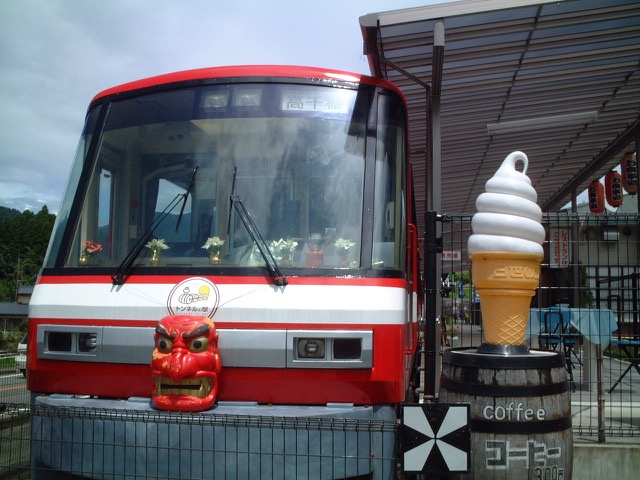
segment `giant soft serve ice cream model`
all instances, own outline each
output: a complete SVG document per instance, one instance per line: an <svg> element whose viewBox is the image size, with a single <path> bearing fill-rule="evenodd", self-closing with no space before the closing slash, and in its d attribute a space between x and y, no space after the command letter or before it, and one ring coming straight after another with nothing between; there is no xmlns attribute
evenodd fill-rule
<svg viewBox="0 0 640 480"><path fill-rule="evenodd" d="M545 237L545 231L540 222L542 214L538 205L536 192L527 176L528 158L524 153L516 151L507 156L493 177L486 182L485 191L476 201L477 212L472 219L472 233L468 242L468 249L472 264L472 279L479 295L483 320L483 345L477 350L482 353L523 353L527 351L524 341L531 300L539 283L540 263L543 257L542 243ZM522 173L516 169L519 163L523 164Z"/></svg>

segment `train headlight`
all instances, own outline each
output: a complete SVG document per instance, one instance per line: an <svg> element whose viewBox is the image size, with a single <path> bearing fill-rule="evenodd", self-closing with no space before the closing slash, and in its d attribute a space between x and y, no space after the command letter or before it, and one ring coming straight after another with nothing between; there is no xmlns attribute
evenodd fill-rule
<svg viewBox="0 0 640 480"><path fill-rule="evenodd" d="M325 357L325 339L319 338L299 338L297 345L298 358L312 358L316 359Z"/></svg>
<svg viewBox="0 0 640 480"><path fill-rule="evenodd" d="M78 350L81 352L92 352L96 351L97 347L97 333L80 333L78 337Z"/></svg>

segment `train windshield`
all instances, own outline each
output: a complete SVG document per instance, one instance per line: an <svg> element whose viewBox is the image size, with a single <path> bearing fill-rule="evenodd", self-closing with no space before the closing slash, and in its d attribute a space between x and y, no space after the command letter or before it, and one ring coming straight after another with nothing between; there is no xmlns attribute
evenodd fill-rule
<svg viewBox="0 0 640 480"><path fill-rule="evenodd" d="M239 267L266 266L265 247L281 267L301 269L343 268L378 268L401 269L404 262L404 172L405 138L401 100L363 84L355 89L306 84L267 83L214 84L144 93L96 105L90 113L44 267L117 269L128 257L138 271L175 267L189 272L189 268L222 268L231 275Z"/></svg>

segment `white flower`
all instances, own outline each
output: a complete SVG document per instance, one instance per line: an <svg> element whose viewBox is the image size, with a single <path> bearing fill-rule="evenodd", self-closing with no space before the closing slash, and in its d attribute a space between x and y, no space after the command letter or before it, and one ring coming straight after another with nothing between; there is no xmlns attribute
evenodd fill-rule
<svg viewBox="0 0 640 480"><path fill-rule="evenodd" d="M335 248L340 249L348 250L355 245L355 243L348 239L338 238L335 243Z"/></svg>
<svg viewBox="0 0 640 480"><path fill-rule="evenodd" d="M284 240L282 238L278 240L272 240L269 246L270 250L273 252L280 252L283 248L284 244Z"/></svg>
<svg viewBox="0 0 640 480"><path fill-rule="evenodd" d="M298 242L294 240L289 239L285 241L284 240L284 244L283 249L286 250L291 251L291 252L295 250L298 245Z"/></svg>
<svg viewBox="0 0 640 480"><path fill-rule="evenodd" d="M145 246L151 250L156 252L161 250L165 250L169 248L166 244L164 240L165 239L155 239L154 237L154 239L148 242Z"/></svg>
<svg viewBox="0 0 640 480"><path fill-rule="evenodd" d="M205 243L201 248L202 248L209 251L212 250L219 249L223 244L224 246L225 241L216 236L213 237L209 237Z"/></svg>
<svg viewBox="0 0 640 480"><path fill-rule="evenodd" d="M292 252L297 248L298 242L294 240L289 239L285 240L281 238L282 239L271 241L270 246L269 245L271 251L277 253L285 251Z"/></svg>

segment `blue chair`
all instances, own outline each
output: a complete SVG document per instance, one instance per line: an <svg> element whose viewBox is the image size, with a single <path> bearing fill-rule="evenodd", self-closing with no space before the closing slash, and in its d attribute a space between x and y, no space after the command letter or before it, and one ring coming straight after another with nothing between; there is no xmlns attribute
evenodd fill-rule
<svg viewBox="0 0 640 480"><path fill-rule="evenodd" d="M628 366L608 392L612 393L615 388L620 384L623 379L633 368L640 374L640 326L637 322L624 324L619 322L618 329L614 334L612 341L612 346L617 347L629 362Z"/></svg>
<svg viewBox="0 0 640 480"><path fill-rule="evenodd" d="M563 310L557 307L552 307L543 312L542 323L539 336L540 348L548 350L556 350L560 349L564 355L567 369L573 389L575 390L575 384L573 376L573 370L574 366L571 356L573 355L580 365L582 363L576 353L574 348L579 339L580 335L572 332L571 326L569 320L569 312Z"/></svg>
<svg viewBox="0 0 640 480"><path fill-rule="evenodd" d="M561 342L561 335L562 315L559 310L547 310L542 312L542 320L539 336L540 348L547 350L556 350Z"/></svg>

